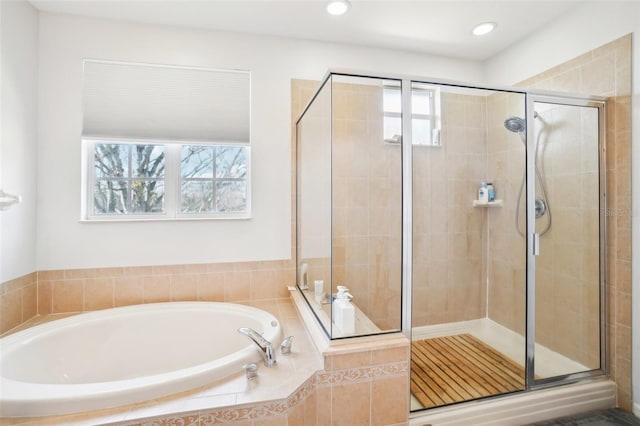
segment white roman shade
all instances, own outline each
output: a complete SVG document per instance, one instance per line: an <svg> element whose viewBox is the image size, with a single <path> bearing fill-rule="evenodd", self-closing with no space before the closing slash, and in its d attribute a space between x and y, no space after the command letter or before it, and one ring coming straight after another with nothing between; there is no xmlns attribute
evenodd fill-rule
<svg viewBox="0 0 640 426"><path fill-rule="evenodd" d="M84 66L83 111L83 137L215 142L232 143L248 143L250 139L250 73L245 71L216 70L85 60Z"/></svg>

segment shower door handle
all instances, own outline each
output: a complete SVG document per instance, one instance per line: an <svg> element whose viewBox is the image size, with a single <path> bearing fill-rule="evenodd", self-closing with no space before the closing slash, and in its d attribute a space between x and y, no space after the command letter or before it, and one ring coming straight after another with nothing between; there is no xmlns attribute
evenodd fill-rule
<svg viewBox="0 0 640 426"><path fill-rule="evenodd" d="M535 256L539 256L540 252L540 234L536 233L533 233L533 255Z"/></svg>

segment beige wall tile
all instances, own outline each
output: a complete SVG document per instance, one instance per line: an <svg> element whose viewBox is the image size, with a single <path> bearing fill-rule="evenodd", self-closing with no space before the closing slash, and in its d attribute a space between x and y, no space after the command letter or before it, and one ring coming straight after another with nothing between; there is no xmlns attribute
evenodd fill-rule
<svg viewBox="0 0 640 426"><path fill-rule="evenodd" d="M22 289L17 289L5 294L0 297L0 309L2 313L0 317L0 334L5 332L21 324L22 322L22 307L23 293Z"/></svg>
<svg viewBox="0 0 640 426"><path fill-rule="evenodd" d="M260 262L254 261L256 262L244 262L232 263L232 270L237 271L246 271L259 270L261 265L261 262Z"/></svg>
<svg viewBox="0 0 640 426"><path fill-rule="evenodd" d="M317 410L316 391L314 390L307 396L304 402L304 420L302 424L306 426L320 426L321 424L317 422Z"/></svg>
<svg viewBox="0 0 640 426"><path fill-rule="evenodd" d="M373 380L371 384L371 425L375 425L384 426L406 422L408 418L409 381L407 377L395 377L382 379Z"/></svg>
<svg viewBox="0 0 640 426"><path fill-rule="evenodd" d="M340 370L361 367L371 365L371 351L364 351L362 352L358 352L345 354L341 354L329 356L326 358L331 358L331 370Z"/></svg>
<svg viewBox="0 0 640 426"><path fill-rule="evenodd" d="M37 273L37 277L39 281L59 280L64 278L65 276L64 270L50 270L48 271L38 271Z"/></svg>
<svg viewBox="0 0 640 426"><path fill-rule="evenodd" d="M609 96L615 94L615 57L614 52L610 51L581 66L581 74L582 90L584 93L599 94L605 96Z"/></svg>
<svg viewBox="0 0 640 426"><path fill-rule="evenodd" d="M198 276L194 274L185 274L181 275L177 275L171 276L171 301L193 301L198 300Z"/></svg>
<svg viewBox="0 0 640 426"><path fill-rule="evenodd" d="M53 286L52 281L39 281L37 285L37 310L39 315L45 315L49 314L53 312Z"/></svg>
<svg viewBox="0 0 640 426"><path fill-rule="evenodd" d="M298 404L292 408L290 410L286 417L287 425L305 425L305 402Z"/></svg>
<svg viewBox="0 0 640 426"><path fill-rule="evenodd" d="M232 263L216 263L212 264L207 264L206 267L206 272L209 273L225 272L229 272L234 270L234 264Z"/></svg>
<svg viewBox="0 0 640 426"><path fill-rule="evenodd" d="M68 280L77 279L89 278L97 276L98 272L98 268L89 268L85 269L70 269L64 271L64 278Z"/></svg>
<svg viewBox="0 0 640 426"><path fill-rule="evenodd" d="M135 275L128 275L114 278L114 306L124 306L143 303L144 298L143 294L144 290L144 277Z"/></svg>
<svg viewBox="0 0 640 426"><path fill-rule="evenodd" d="M224 300L227 301L232 301L249 300L251 287L251 273L247 271L236 271L232 272L226 272L225 277Z"/></svg>
<svg viewBox="0 0 640 426"><path fill-rule="evenodd" d="M53 301L52 313L82 312L84 305L84 284L82 279L70 279L68 280L52 281Z"/></svg>
<svg viewBox="0 0 640 426"><path fill-rule="evenodd" d="M189 265L184 265L184 273L187 274L202 274L207 272L209 267L209 264L187 264Z"/></svg>
<svg viewBox="0 0 640 426"><path fill-rule="evenodd" d="M219 273L197 274L197 300L206 301L214 301L221 302L225 300L225 284L224 273L220 272Z"/></svg>
<svg viewBox="0 0 640 426"><path fill-rule="evenodd" d="M370 393L371 383L367 381L359 383L347 383L332 386L332 413L331 424L338 426L367 426L371 424L370 407L371 400Z"/></svg>
<svg viewBox="0 0 640 426"><path fill-rule="evenodd" d="M22 323L32 318L37 315L37 303L38 299L37 288L38 290L37 282L34 280L32 283L24 287L23 291L22 308Z"/></svg>
<svg viewBox="0 0 640 426"><path fill-rule="evenodd" d="M263 419L258 419L253 421L253 426L279 426L288 425L288 415L280 415L278 416L269 416ZM297 423L292 423L290 424L294 425Z"/></svg>
<svg viewBox="0 0 640 426"><path fill-rule="evenodd" d="M148 276L152 275L154 269L150 266L136 266L134 267L124 267L123 270L123 276L127 277L128 276Z"/></svg>
<svg viewBox="0 0 640 426"><path fill-rule="evenodd" d="M156 276L147 276L143 277L143 302L147 303L166 302L170 301L171 288L169 275L158 275Z"/></svg>
<svg viewBox="0 0 640 426"><path fill-rule="evenodd" d="M83 280L84 284L84 303L83 310L88 311L111 308L115 306L114 289L114 282L113 278L91 278Z"/></svg>
<svg viewBox="0 0 640 426"><path fill-rule="evenodd" d="M251 272L250 299L253 300L272 299L276 297L277 292L275 286L276 283L275 278L275 271L271 270L255 270Z"/></svg>
<svg viewBox="0 0 640 426"><path fill-rule="evenodd" d="M331 425L333 416L332 393L332 386L318 386L315 393L316 395L316 423L318 426L325 425Z"/></svg>

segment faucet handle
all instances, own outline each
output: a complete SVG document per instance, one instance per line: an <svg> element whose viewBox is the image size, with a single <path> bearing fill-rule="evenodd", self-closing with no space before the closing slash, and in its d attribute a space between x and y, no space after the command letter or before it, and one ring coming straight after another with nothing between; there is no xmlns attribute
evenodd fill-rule
<svg viewBox="0 0 640 426"><path fill-rule="evenodd" d="M294 336L287 336L283 341L280 346L282 356L283 355L288 355L291 353L292 343Z"/></svg>
<svg viewBox="0 0 640 426"><path fill-rule="evenodd" d="M252 363L246 364L242 367L246 374L246 378L249 380L255 379L258 375L258 367L257 363Z"/></svg>

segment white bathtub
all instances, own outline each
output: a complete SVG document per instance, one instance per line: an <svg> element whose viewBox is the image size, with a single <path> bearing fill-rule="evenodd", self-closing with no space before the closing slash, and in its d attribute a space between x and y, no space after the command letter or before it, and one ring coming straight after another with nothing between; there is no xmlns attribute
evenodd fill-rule
<svg viewBox="0 0 640 426"><path fill-rule="evenodd" d="M260 360L260 355L253 342L236 331L240 327L249 327L259 332L276 346L281 338L281 325L274 316L262 310L238 304L206 302L172 302L129 306L81 314L33 327L0 339L0 417L32 417L90 411L139 402L195 388L239 372L243 364Z"/></svg>

